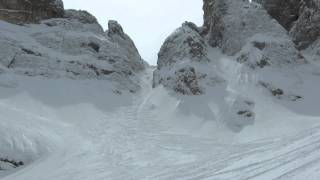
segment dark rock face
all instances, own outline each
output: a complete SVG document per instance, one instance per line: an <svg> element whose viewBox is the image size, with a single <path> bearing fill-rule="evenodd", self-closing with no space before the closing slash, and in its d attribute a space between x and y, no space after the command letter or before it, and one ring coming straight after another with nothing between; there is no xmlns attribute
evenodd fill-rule
<svg viewBox="0 0 320 180"><path fill-rule="evenodd" d="M45 19L54 18L58 18L63 17L64 11L63 2L60 0L0 0L0 19L13 23L35 23Z"/></svg>
<svg viewBox="0 0 320 180"><path fill-rule="evenodd" d="M305 49L317 39L320 35L320 0L288 0L284 1L274 0L255 0L262 4L271 16L279 22L283 27L287 29L287 30L293 38L294 41L297 45L299 49Z"/></svg>
<svg viewBox="0 0 320 180"><path fill-rule="evenodd" d="M299 49L304 49L311 45L314 41L320 37L320 1L318 0L306 0L302 3L299 13L299 17L290 31L290 34L293 38Z"/></svg>
<svg viewBox="0 0 320 180"><path fill-rule="evenodd" d="M213 0L204 0L203 11L204 9L204 22L202 35L208 35L209 39L209 44L214 47L215 47L222 43L224 26L222 19L223 15L225 15L227 11L227 6L226 2L218 0L217 1Z"/></svg>
<svg viewBox="0 0 320 180"><path fill-rule="evenodd" d="M278 21L283 27L289 31L292 27L294 23L299 17L299 13L302 0L281 0L283 1L275 0L256 0L256 2L261 3L272 17Z"/></svg>
<svg viewBox="0 0 320 180"><path fill-rule="evenodd" d="M13 168L17 168L24 165L24 162L20 161L16 161L11 159L5 158L0 158L0 165L2 164L6 165L8 168L8 166ZM6 170L6 168L3 168L0 166L0 170Z"/></svg>
<svg viewBox="0 0 320 180"><path fill-rule="evenodd" d="M175 72L175 79L174 88L175 92L177 92L184 95L199 95L203 94L203 90L202 89L199 85L198 82L198 78L194 68L192 67L185 67Z"/></svg>

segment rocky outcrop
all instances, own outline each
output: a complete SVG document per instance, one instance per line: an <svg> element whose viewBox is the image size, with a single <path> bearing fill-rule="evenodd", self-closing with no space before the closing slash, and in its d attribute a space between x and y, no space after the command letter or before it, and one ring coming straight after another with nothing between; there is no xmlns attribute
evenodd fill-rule
<svg viewBox="0 0 320 180"><path fill-rule="evenodd" d="M320 34L320 0L291 0L287 1L269 0L257 0L257 2L261 3L272 17L278 21L283 27L285 27L292 37L294 41L299 49L305 49L312 44L315 40L319 38Z"/></svg>
<svg viewBox="0 0 320 180"><path fill-rule="evenodd" d="M299 13L299 17L296 22L295 20L294 26L290 29L290 34L293 38L299 49L305 49L313 43L317 39L319 39L320 35L320 1L318 0L304 0L302 4Z"/></svg>
<svg viewBox="0 0 320 180"><path fill-rule="evenodd" d="M222 119L226 126L236 132L241 131L244 127L254 123L256 111L255 113L256 96L251 95L262 92L267 97L282 101L288 101L292 103L303 100L303 95L298 95L290 89L297 80L283 78L286 71L295 76L294 68L305 67L300 64L308 65L307 61L295 44L297 42L293 31L297 26L301 14L297 15L297 9L302 10L292 2L287 8L281 6L283 13L276 18L272 16L270 10L261 1L233 0L204 0L204 26L199 28L191 23L186 23L167 38L160 50L158 57L158 66L154 73L154 87L161 85L178 95L179 100L184 101L179 95L205 95L200 97L211 97L196 104L202 108L210 110L207 105L213 103L216 110L213 114L217 114L217 119ZM186 110L198 116L197 111L192 109L192 102L188 102L187 108L179 105L178 108ZM319 46L316 42L312 44L312 51ZM284 2L276 1L279 6ZM194 96L189 99L195 100Z"/></svg>
<svg viewBox="0 0 320 180"><path fill-rule="evenodd" d="M173 88L175 92L185 95L199 95L203 94L203 90L199 85L198 80L199 82L199 78L198 75L197 75L194 67L187 66L181 69L177 71L176 70L173 79L174 77L174 83L173 81L174 86Z"/></svg>
<svg viewBox="0 0 320 180"><path fill-rule="evenodd" d="M16 161L11 159L5 158L0 158L0 171L3 170L9 170L14 168L18 168L24 165L25 164L21 161Z"/></svg>
<svg viewBox="0 0 320 180"><path fill-rule="evenodd" d="M71 10L65 10L64 14L64 18L73 19L75 19L82 23L87 24L93 24L98 23L97 19L93 15L86 11L82 10L75 10L69 9Z"/></svg>
<svg viewBox="0 0 320 180"><path fill-rule="evenodd" d="M20 23L35 23L45 19L55 18L59 18L63 17L64 13L63 1L59 0L0 0L0 19L13 23L19 24Z"/></svg>
<svg viewBox="0 0 320 180"><path fill-rule="evenodd" d="M158 69L159 69L165 66L170 66L175 63L187 59L193 62L208 62L209 60L207 56L207 45L204 38L200 34L200 30L194 23L186 22L170 36L168 37L162 46L158 55Z"/></svg>
<svg viewBox="0 0 320 180"><path fill-rule="evenodd" d="M290 31L290 30L293 26L295 21L297 21L300 15L300 11L303 0L289 0L285 1L271 0L255 0L255 2L257 2L263 5L263 6L271 16L281 24L286 30Z"/></svg>
<svg viewBox="0 0 320 180"><path fill-rule="evenodd" d="M109 31L105 32L95 17L86 11L70 10L64 10L62 0L0 0L0 19L10 22L6 23L0 20L0 73L12 72L24 76L40 76L50 78L93 79L113 81L117 87L116 93L120 93L122 89L134 92L140 90L139 79L136 74L145 69L147 65L142 59L138 51L130 37L125 33L120 25L115 21L109 21ZM17 26L9 23L32 23L29 25L21 26Z"/></svg>
<svg viewBox="0 0 320 180"><path fill-rule="evenodd" d="M188 95L198 95L203 94L205 90L204 86L207 84L214 86L217 82L224 81L214 74L208 74L206 69L209 62L208 53L208 46L204 38L200 34L200 29L192 23L186 22L170 36L165 41L158 55L158 66L154 73L153 87L160 85L168 88L179 94Z"/></svg>
<svg viewBox="0 0 320 180"><path fill-rule="evenodd" d="M235 55L237 62L244 64L252 69L257 70L262 69L268 67L276 68L280 68L293 65L303 64L307 63L307 62L303 55L295 48L294 43L290 39L284 38L277 38L264 34L258 34L248 39L248 41L245 46L243 46L241 50Z"/></svg>
<svg viewBox="0 0 320 180"><path fill-rule="evenodd" d="M119 35L108 36L108 32L104 32L100 25L96 22L94 17L82 11L72 11L72 15L66 13L67 18L50 19L42 21L41 24L35 24L24 26L18 26L0 21L0 67L2 67L2 73L11 72L19 75L28 76L40 76L48 78L92 79L105 80L109 80L115 83L118 89L116 90L127 90L134 93L140 89L139 82L139 78L135 75L146 67L146 63L141 58L133 43L127 35L125 39L120 39L114 38Z"/></svg>
<svg viewBox="0 0 320 180"><path fill-rule="evenodd" d="M204 0L204 22L203 35L207 38L208 42L211 46L221 48L224 53L228 55L236 55L239 62L248 64L254 68L257 67L262 67L270 65L276 67L283 64L288 64L303 63L305 60L295 46L291 38L288 34L286 29L281 26L278 22L273 20L268 14L266 10L257 3L240 0Z"/></svg>
<svg viewBox="0 0 320 180"><path fill-rule="evenodd" d="M125 33L124 32L121 26L117 21L111 20L108 24L108 31L106 31L106 34L109 40L114 43L117 44L119 49L116 51L118 51L124 55L121 55L126 57L126 59L130 59L130 62L128 63L134 71L139 71L143 70L146 66L146 62L142 60L142 59L132 39ZM107 54L112 54L113 52L108 50Z"/></svg>

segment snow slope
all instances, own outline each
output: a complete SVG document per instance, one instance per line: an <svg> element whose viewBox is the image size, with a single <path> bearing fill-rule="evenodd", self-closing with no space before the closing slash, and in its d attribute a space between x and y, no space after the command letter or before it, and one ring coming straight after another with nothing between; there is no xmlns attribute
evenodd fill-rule
<svg viewBox="0 0 320 180"><path fill-rule="evenodd" d="M247 88L255 102L256 120L240 132L231 131L215 116L209 118L199 117L210 110L215 114L215 100L211 101L213 94L193 97L174 96L163 87L151 88L152 74L153 69L149 68L139 75L142 89L134 96L130 94L115 95L112 90L113 84L109 81L57 79L47 79L43 77L25 77L13 74L1 75L0 80L0 110L1 114L0 129L0 157L23 161L27 165L17 168L8 168L9 170L0 170L0 175L3 180L23 180L27 179L38 180L79 180L88 179L93 180L116 179L207 179L211 180L220 179L300 179L304 178L317 180L320 176L320 127L317 96L313 96L319 88L319 73L301 73L305 89L299 89L310 96L303 101L294 105L269 96L258 88L253 89ZM236 86L240 76L238 64L221 57L219 67L224 72L223 76L230 84L229 89L239 92L243 91L242 86ZM191 114L185 114L182 107L187 107L193 102ZM211 52L218 57L217 52Z"/></svg>
<svg viewBox="0 0 320 180"><path fill-rule="evenodd" d="M39 24L18 26L0 21L0 180L121 180L125 179L142 180L170 180L203 179L214 180L277 179L318 180L320 176L320 67L318 53L319 42L315 42L312 46L304 51L304 56L295 48L285 30L268 16L266 11L254 4L249 5L243 1L230 1L229 16L219 19L232 27L224 32L225 47L220 44L220 50L210 47L202 35L201 30L191 23L186 23L167 39L165 45L159 54L160 58L158 69L150 67L143 61L129 36L124 33L121 26L115 21L109 21L109 31L104 32L93 16L83 11L68 11L66 18L46 20ZM245 25L248 30L243 35L238 31L238 27ZM259 16L255 15L261 15L263 26L257 26ZM236 23L241 19L246 23ZM230 55L223 55L220 51Z"/></svg>

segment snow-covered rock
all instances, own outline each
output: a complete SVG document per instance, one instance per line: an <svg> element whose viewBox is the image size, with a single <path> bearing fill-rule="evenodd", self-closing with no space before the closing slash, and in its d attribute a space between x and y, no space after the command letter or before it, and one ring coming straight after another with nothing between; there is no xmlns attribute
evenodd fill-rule
<svg viewBox="0 0 320 180"><path fill-rule="evenodd" d="M128 39L123 40L121 44L115 41L104 32L102 28L97 22L93 21L88 22L88 18L84 18L81 14L88 14L83 12L73 12L73 15L68 18L51 19L43 21L37 25L18 26L1 21L0 32L0 47L0 62L6 71L26 76L41 76L51 78L59 78L63 77L75 79L105 79L113 81L121 88L134 92L139 89L138 77L135 74L143 70L146 65L139 55L136 49L131 50L134 46L133 42ZM126 43L131 45L126 47ZM87 23L83 23L84 19Z"/></svg>
<svg viewBox="0 0 320 180"><path fill-rule="evenodd" d="M105 32L95 17L86 11L68 10L64 10L62 0L33 0L29 1L25 0L21 0L9 1L5 0L0 2L0 19L4 20L11 23L40 23L21 26L11 24L1 21L0 32L0 73L13 72L20 75L29 76L41 76L51 78L58 78L65 77L75 79L105 79L113 81L120 87L133 92L139 91L139 78L135 75L142 71L147 65L142 59L138 51L130 37L124 33L121 26L115 21L109 21L109 30Z"/></svg>
<svg viewBox="0 0 320 180"><path fill-rule="evenodd" d="M58 18L63 17L64 13L64 9L63 2L60 0L1 0L0 3L0 19L3 20L13 23L35 23L45 19L56 18Z"/></svg>
<svg viewBox="0 0 320 180"><path fill-rule="evenodd" d="M229 86L235 77L229 78L224 75L220 64L221 58L217 56L215 50L208 45L205 38L201 34L201 29L192 23L186 22L166 39L159 53L158 66L154 72L153 83L153 87L157 89L160 84L166 89L172 92L173 96L178 98L180 101L177 106L177 113L194 115L211 121L219 119L224 124L233 131L240 131L247 126L253 124L255 119L254 106L255 103L244 95L233 92ZM214 104L215 110L210 107L210 104Z"/></svg>
<svg viewBox="0 0 320 180"><path fill-rule="evenodd" d="M279 19L274 19L260 3L243 0L204 0L204 25L200 28L191 23L186 23L167 38L160 50L158 57L158 67L154 72L153 87L163 86L170 91L181 101L177 106L180 110L199 116L205 109L208 119L218 119L233 131L241 131L245 127L254 123L261 113L256 110L260 108L257 94L281 104L285 104L291 107L298 103L302 103L309 95L296 89L302 88L301 79L301 72L305 71L307 75L315 74L306 58L306 53L300 52L289 33L287 28L295 26L293 22L286 22L288 27L281 23ZM198 95L206 97L194 107L192 102L197 100L185 101L182 95ZM314 42L312 53L317 54L314 50L318 45ZM223 52L222 56L217 52Z"/></svg>
<svg viewBox="0 0 320 180"><path fill-rule="evenodd" d="M111 49L106 49L108 54L106 54L106 55L114 53L114 51L118 51L118 53L123 55L125 59L129 59L131 61L127 64L130 65L134 72L135 71L139 71L144 69L146 65L147 65L145 61L143 61L132 39L125 33L124 32L121 26L117 21L111 20L108 24L108 30L106 34L109 40L115 44L116 44L117 48L111 51Z"/></svg>
<svg viewBox="0 0 320 180"><path fill-rule="evenodd" d="M68 9L70 10L65 10L64 14L64 18L75 19L76 19L81 22L87 24L91 24L98 23L97 19L93 15L86 11L82 10L78 10Z"/></svg>
<svg viewBox="0 0 320 180"><path fill-rule="evenodd" d="M205 0L205 9L204 7L205 13L204 19L205 23L204 28L204 32L208 39L209 44L214 47L219 46L223 51L223 52L229 55L233 55L242 50L243 47L247 45L249 40L256 36L265 36L266 39L276 39L278 46L283 46L291 52L296 51L294 54L298 54L294 44L285 29L276 21L270 17L265 9L256 3L250 3L249 1L237 0ZM293 62L297 60L289 57L284 61L291 61ZM282 52L276 52L276 46L273 51L278 54Z"/></svg>
<svg viewBox="0 0 320 180"><path fill-rule="evenodd" d="M281 26L278 22L270 17L267 11L259 3L240 0L204 0L204 25L201 29L190 23L186 23L169 37L163 45L159 53L158 65L157 69L154 73L154 87L161 84L183 94L203 94L208 83L201 83L205 81L207 82L211 79L222 79L215 68L206 69L207 63L217 63L217 60L211 58L207 55L211 53L210 46L220 48L223 53L230 56L238 62L245 65L251 69L256 70L263 69L264 67L279 68L304 64L308 62L296 47L292 39L285 28Z"/></svg>
<svg viewBox="0 0 320 180"><path fill-rule="evenodd" d="M248 76L259 76L261 81L265 81L273 86L274 80L264 75L273 73L270 71L283 71L283 68L294 67L308 63L303 54L297 49L293 39L289 34L290 28L295 26L294 20L286 15L291 13L296 13L297 6L293 1L289 3L284 7L279 5L285 2L268 0L264 1L253 1L253 2L242 0L204 0L204 20L203 35L211 46L220 48L226 55L232 56L239 63L243 64L248 67ZM253 82L258 86L262 85L258 81ZM276 74L282 77L282 74ZM266 68L269 70L261 70ZM280 8L282 11L280 14ZM281 79L281 77L276 78Z"/></svg>
<svg viewBox="0 0 320 180"><path fill-rule="evenodd" d="M248 41L244 47L242 47L241 51L235 55L238 62L246 65L253 69L260 69L265 67L270 66L274 68L280 68L286 66L297 65L307 63L305 58L299 51L295 49L294 43L288 38L278 38L264 34L257 34L252 37L248 39Z"/></svg>
<svg viewBox="0 0 320 180"><path fill-rule="evenodd" d="M159 56L157 70L155 70L154 75L153 86L155 87L161 84L162 85L171 89L180 94L189 95L199 95L204 93L205 89L205 85L209 85L213 86L220 82L223 82L223 79L216 75L215 72L211 72L206 68L210 60L208 56L208 46L204 38L200 34L200 29L195 25L189 22L186 22L170 36L165 41L158 55Z"/></svg>

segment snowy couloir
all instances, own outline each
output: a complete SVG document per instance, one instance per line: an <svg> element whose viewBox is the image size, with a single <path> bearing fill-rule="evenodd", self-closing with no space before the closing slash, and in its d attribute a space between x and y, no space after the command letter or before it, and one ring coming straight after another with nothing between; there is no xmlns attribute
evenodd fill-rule
<svg viewBox="0 0 320 180"><path fill-rule="evenodd" d="M262 180L276 179L283 180L319 180L320 152L320 35L319 31L320 9L319 0L292 0L288 1L266 0L204 0L204 25L200 27L187 21L166 39L159 52L157 68L151 67L143 60L133 42L116 21L109 21L108 30L104 31L94 16L85 11L65 10L61 0L0 0L0 180L7 180L158 180L243 180L247 179Z"/></svg>

